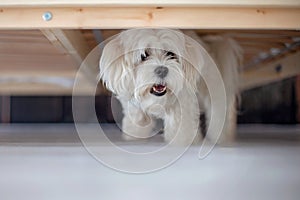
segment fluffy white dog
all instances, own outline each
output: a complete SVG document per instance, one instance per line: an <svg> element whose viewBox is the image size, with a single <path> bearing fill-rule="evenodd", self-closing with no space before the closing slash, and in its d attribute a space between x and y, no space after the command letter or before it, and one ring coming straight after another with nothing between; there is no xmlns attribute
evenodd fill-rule
<svg viewBox="0 0 300 200"><path fill-rule="evenodd" d="M135 29L124 31L109 41L104 48L99 62L100 70L100 77L107 88L116 95L122 104L124 117L122 121L122 130L126 139L151 137L157 117L164 120L164 137L167 142L177 145L185 145L202 139L199 126L200 122L200 113L205 113L208 125L211 115L211 102L207 87L201 73L205 67L214 67L214 63L209 60L208 52L218 66L224 82L226 93L225 101L227 106L225 125L219 141L229 141L234 138L236 122L235 102L237 91L238 68L241 57L241 49L235 41L225 36L213 36L200 39L194 32L181 32L176 30L162 29ZM218 133L206 136L213 140L217 140Z"/></svg>

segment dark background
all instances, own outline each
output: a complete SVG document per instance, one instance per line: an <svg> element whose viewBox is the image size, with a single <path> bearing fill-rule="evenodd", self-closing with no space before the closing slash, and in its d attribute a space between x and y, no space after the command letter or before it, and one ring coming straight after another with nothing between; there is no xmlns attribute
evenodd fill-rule
<svg viewBox="0 0 300 200"><path fill-rule="evenodd" d="M297 113L298 107L295 92L295 78L291 78L279 82L270 84L265 86L245 91L241 93L241 102L238 108L238 123L263 123L286 124L293 124L297 123ZM73 123L72 108L72 96L1 96L0 101L1 106L0 109L0 122L3 123ZM95 96L95 108L99 122L104 123L114 122L111 111L111 96ZM82 97L76 97L81 102L82 106L81 110L82 116L81 122L85 122L90 118L85 110L85 107L88 101L86 101L88 97L80 96Z"/></svg>

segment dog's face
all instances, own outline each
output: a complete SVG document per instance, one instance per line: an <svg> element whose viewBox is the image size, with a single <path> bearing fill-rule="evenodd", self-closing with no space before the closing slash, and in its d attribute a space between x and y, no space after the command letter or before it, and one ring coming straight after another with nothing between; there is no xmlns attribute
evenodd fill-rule
<svg viewBox="0 0 300 200"><path fill-rule="evenodd" d="M175 54L173 50L166 50L158 47L154 48L147 47L131 53L133 54L138 54L133 57L140 57L131 63L133 72L134 87L139 97L144 97L150 95L154 98L162 98L162 97L178 93L181 88L182 88L183 84L184 75L182 70L182 66L181 59L176 52Z"/></svg>
<svg viewBox="0 0 300 200"><path fill-rule="evenodd" d="M168 105L175 96L179 95L180 91L186 87L186 81L193 86L196 84L199 72L185 59L193 57L192 53L190 53L192 47L188 44L184 35L180 32L172 30L160 29L133 29L122 33L107 43L103 51L100 61L100 77L108 88L120 98L129 100L133 100L146 107L155 103L156 104L165 105L168 101Z"/></svg>

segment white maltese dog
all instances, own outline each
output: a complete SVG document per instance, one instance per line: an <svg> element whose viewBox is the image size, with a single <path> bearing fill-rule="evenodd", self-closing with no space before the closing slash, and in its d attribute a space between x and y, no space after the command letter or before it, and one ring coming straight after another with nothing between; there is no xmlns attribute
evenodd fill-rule
<svg viewBox="0 0 300 200"><path fill-rule="evenodd" d="M211 102L207 87L201 73L205 67L214 67L214 63L206 60L211 60L206 52L208 52L218 66L224 82L226 93L225 99L227 110L224 128L219 141L229 141L234 138L236 122L235 102L237 91L238 68L242 54L239 45L233 40L224 36L212 36L200 39L194 32L188 31L184 33L176 30L162 29L134 29L124 31L109 41L104 48L99 62L100 70L100 77L107 88L116 95L122 105L124 117L122 121L122 128L124 139L147 138L153 135L156 118L162 119L164 123L164 138L166 142L178 145L187 145L201 140L202 136L200 126L200 113L205 113L207 126L210 122L211 110ZM217 140L218 133L207 135L208 139Z"/></svg>

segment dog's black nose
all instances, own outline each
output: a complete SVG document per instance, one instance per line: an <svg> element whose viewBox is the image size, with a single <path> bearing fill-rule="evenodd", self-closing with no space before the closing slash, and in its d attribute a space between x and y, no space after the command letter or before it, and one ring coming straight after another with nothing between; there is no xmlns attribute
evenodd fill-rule
<svg viewBox="0 0 300 200"><path fill-rule="evenodd" d="M154 71L155 73L158 77L162 78L166 77L166 76L168 73L168 68L163 66L161 66L157 67Z"/></svg>

